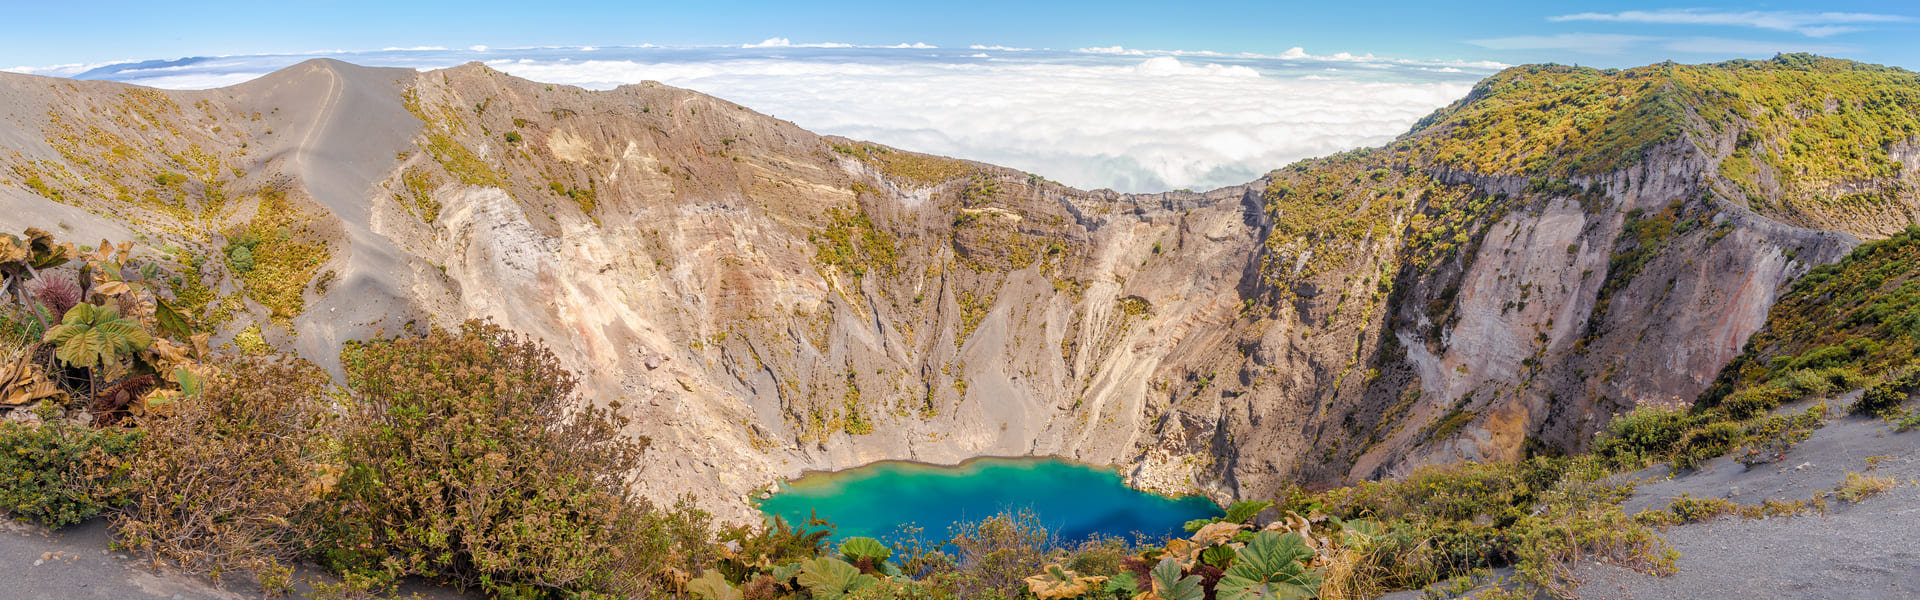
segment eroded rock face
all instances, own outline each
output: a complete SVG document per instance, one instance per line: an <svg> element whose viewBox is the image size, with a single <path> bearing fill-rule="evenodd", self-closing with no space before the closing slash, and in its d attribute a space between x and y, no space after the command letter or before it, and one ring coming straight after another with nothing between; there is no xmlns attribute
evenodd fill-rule
<svg viewBox="0 0 1920 600"><path fill-rule="evenodd" d="M1355 462L1352 474L1361 478L1397 475L1431 462L1517 460L1531 437L1546 447L1578 449L1605 425L1614 414L1651 400L1691 402L1762 324L1781 287L1812 266L1836 260L1858 242L1849 235L1787 226L1705 196L1713 182L1700 177L1703 159L1670 149L1661 156L1630 171L1576 183L1603 191L1594 198L1528 197L1522 181L1464 178L1477 188L1513 190L1525 205L1491 224L1471 257L1460 261L1458 274L1416 281L1409 303L1396 307L1395 339L1407 349L1405 365L1417 378L1419 394L1408 423L1435 423L1453 415L1468 415L1462 434L1445 439L1417 439L1432 430L1406 427ZM1455 293L1451 327L1420 327L1439 317L1422 309L1448 291Z"/></svg>
<svg viewBox="0 0 1920 600"><path fill-rule="evenodd" d="M614 403L653 444L634 486L659 502L689 493L727 517L748 518L745 496L778 478L898 458L950 464L979 455L1049 455L1127 467L1135 485L1159 491L1259 498L1288 485L1396 475L1430 462L1516 459L1530 443L1576 449L1615 412L1650 399L1693 398L1760 325L1781 284L1852 247L1852 237L1777 223L1714 193L1712 144L1672 143L1631 169L1543 191L1531 181L1430 168L1398 158L1364 159L1322 219L1357 221L1346 238L1292 233L1309 207L1272 185L1338 169L1338 161L1307 162L1264 180L1211 192L1129 195L1068 189L1027 173L819 136L719 99L647 82L602 93L518 80L476 65L419 74L316 61L228 90L170 94L182 108L138 129L44 101L46 79L0 74L20 103L131 136L174 127L184 144L224 142L230 204L182 194L204 217L183 220L80 180L57 202L23 185L0 188L9 229L55 214L76 231L127 232L211 255L215 236L245 221L270 181L309 223L299 234L328 248L296 315L278 320L253 301L238 307L225 331L259 323L269 339L335 371L341 342L482 317L543 340L583 380L591 402ZM41 119L15 114L0 132L26 159L72 166L81 151L57 152ZM1441 246L1418 236L1418 221L1458 223ZM201 279L219 290L247 289L214 262ZM1448 216L1440 198L1478 199L1487 212ZM124 86L92 83L60 94L90 97L127 93ZM177 169L156 149L137 169Z"/></svg>

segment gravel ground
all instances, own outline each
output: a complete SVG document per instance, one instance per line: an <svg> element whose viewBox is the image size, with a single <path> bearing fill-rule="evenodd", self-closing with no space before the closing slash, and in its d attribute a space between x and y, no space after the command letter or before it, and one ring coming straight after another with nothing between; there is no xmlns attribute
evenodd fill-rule
<svg viewBox="0 0 1920 600"><path fill-rule="evenodd" d="M1845 418L1831 422L1776 463L1749 470L1727 457L1712 461L1697 471L1669 478L1661 467L1640 474L1663 479L1637 487L1635 496L1625 504L1629 512L1660 507L1683 494L1698 498L1724 498L1747 506L1767 500L1805 500L1826 494L1850 472L1894 478L1901 483L1890 491L1855 504L1828 497L1829 513L1755 520L1733 517L1667 529L1663 536L1680 554L1678 575L1658 578L1598 563L1576 567L1576 575L1586 582L1575 590L1582 599L1735 598L1808 598L1869 599L1920 598L1920 432L1893 433L1890 425L1877 419Z"/></svg>
<svg viewBox="0 0 1920 600"><path fill-rule="evenodd" d="M106 520L97 519L57 531L17 521L0 512L0 597L9 600L71 600L94 599L135 600L156 599L179 600L250 600L267 598L256 585L238 584L222 590L197 576L153 571L147 563L125 553L110 551ZM412 584L402 586L400 597L415 597L425 600L467 600L481 598L478 594L463 595L449 589ZM333 581L309 568L296 572L296 578L317 577ZM294 597L308 597L311 588L297 583Z"/></svg>
<svg viewBox="0 0 1920 600"><path fill-rule="evenodd" d="M0 588L0 596L22 600L121 599L169 598L179 600L234 600L249 597L213 588L193 577L153 573L123 553L109 552L105 521L98 519L55 532L45 528L21 523L8 518L0 528Z"/></svg>

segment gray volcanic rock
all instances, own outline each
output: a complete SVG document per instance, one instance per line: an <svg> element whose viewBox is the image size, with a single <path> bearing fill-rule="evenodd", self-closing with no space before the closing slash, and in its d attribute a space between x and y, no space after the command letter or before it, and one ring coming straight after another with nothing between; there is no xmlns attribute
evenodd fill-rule
<svg viewBox="0 0 1920 600"><path fill-rule="evenodd" d="M590 402L615 404L653 444L634 488L658 502L690 494L728 518L748 518L747 495L780 478L898 458L948 464L979 455L1049 455L1127 467L1134 485L1169 492L1204 492L1218 499L1268 496L1282 487L1394 475L1430 462L1515 459L1528 447L1577 448L1615 412L1651 399L1692 398L1761 324L1781 285L1857 243L1849 234L1785 225L1726 198L1712 169L1723 141L1681 138L1624 171L1572 181L1580 192L1426 165L1385 153L1304 162L1249 184L1201 193L1127 194L1069 189L1032 174L817 135L727 101L650 82L599 92L516 79L476 64L422 73L315 60L230 88L187 93L0 73L1 228L44 227L74 241L131 239L176 263L183 303L236 347L258 338L340 373L337 352L344 342L486 317L543 341L582 379ZM1420 239L1410 223L1453 217L1440 198L1470 199L1494 209L1465 219L1447 251ZM264 271L236 274L221 260L227 240L245 230L278 239ZM1316 200L1283 191L1314 177L1346 188L1335 213L1314 213ZM1299 220L1351 221L1355 236L1333 240L1292 232ZM1636 224L1657 221L1670 228L1659 239L1638 237Z"/></svg>

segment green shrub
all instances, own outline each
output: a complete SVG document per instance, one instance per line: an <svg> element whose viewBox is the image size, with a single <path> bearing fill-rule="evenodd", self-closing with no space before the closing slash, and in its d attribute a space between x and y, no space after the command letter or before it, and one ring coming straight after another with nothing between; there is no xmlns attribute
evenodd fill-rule
<svg viewBox="0 0 1920 600"><path fill-rule="evenodd" d="M645 582L664 558L667 528L645 506L629 499L625 482L646 443L621 436L624 421L611 408L579 407L573 392L576 381L543 346L491 324L470 321L454 333L436 328L425 336L351 344L341 354L353 392L341 441L344 475L326 516L320 556L337 569L392 577L418 575L479 587L491 594L520 597L562 597L590 591L617 591Z"/></svg>
<svg viewBox="0 0 1920 600"><path fill-rule="evenodd" d="M1920 411L1896 411L1889 414L1889 418L1894 422L1896 433L1903 433L1920 427Z"/></svg>
<svg viewBox="0 0 1920 600"><path fill-rule="evenodd" d="M254 257L250 249L245 246L237 246L228 252L228 260L229 264L235 272L243 274L251 271L255 265Z"/></svg>
<svg viewBox="0 0 1920 600"><path fill-rule="evenodd" d="M1738 511L1739 506L1728 500L1713 498L1695 498L1683 494L1680 498L1673 500L1664 511L1651 511L1639 516L1640 520L1651 524L1666 525L1694 523L1703 522Z"/></svg>
<svg viewBox="0 0 1920 600"><path fill-rule="evenodd" d="M1463 464L1425 467L1398 481L1372 481L1328 491L1319 496L1319 511L1345 519L1418 520L1452 521L1485 518L1500 526L1517 520L1536 495L1560 477L1559 462L1542 458L1514 464ZM1305 514L1302 506L1283 506L1281 510L1291 510Z"/></svg>
<svg viewBox="0 0 1920 600"><path fill-rule="evenodd" d="M1810 437L1813 431L1824 424L1825 405L1820 405L1796 415L1773 417L1758 420L1746 426L1746 438L1750 440L1745 446L1745 451L1738 453L1738 461L1749 468L1783 459L1794 446Z"/></svg>
<svg viewBox="0 0 1920 600"><path fill-rule="evenodd" d="M1745 439L1745 429L1738 424L1730 422L1714 422L1689 431L1682 439L1672 458L1674 466L1681 469L1692 469L1709 460L1725 455Z"/></svg>
<svg viewBox="0 0 1920 600"><path fill-rule="evenodd" d="M1608 426L1607 430L1598 436L1593 448L1595 454L1617 465L1633 466L1664 459L1672 454L1686 432L1701 422L1703 418L1682 408L1674 407L1646 406L1615 418Z"/></svg>
<svg viewBox="0 0 1920 600"><path fill-rule="evenodd" d="M1857 415L1879 415L1886 414L1911 398L1913 394L1920 391L1920 369L1905 368L1894 371L1888 379L1865 390L1857 401L1850 407L1850 412Z"/></svg>
<svg viewBox="0 0 1920 600"><path fill-rule="evenodd" d="M96 516L108 508L125 502L131 486L123 461L141 437L138 432L119 429L95 429L66 421L58 408L44 404L38 412L45 423L32 424L14 421L0 421L0 506L14 515L34 520L53 528L75 524Z"/></svg>
<svg viewBox="0 0 1920 600"><path fill-rule="evenodd" d="M1720 403L1720 407L1732 420L1744 420L1762 415L1784 403L1800 399L1802 395L1791 387L1775 382L1741 390L1728 396Z"/></svg>

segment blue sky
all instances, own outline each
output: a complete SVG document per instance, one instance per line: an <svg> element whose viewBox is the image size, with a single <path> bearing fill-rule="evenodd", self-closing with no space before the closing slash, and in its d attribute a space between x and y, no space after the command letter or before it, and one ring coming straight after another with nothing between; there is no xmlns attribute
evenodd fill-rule
<svg viewBox="0 0 1920 600"><path fill-rule="evenodd" d="M485 0L412 2L392 0L162 2L112 0L101 2L13 2L0 44L0 64L47 65L190 56L440 46L453 48L600 45L727 45L780 37L799 42L870 44L922 43L946 47L980 44L1036 48L1126 47L1276 54L1295 46L1320 55L1342 52L1427 60L1493 60L1510 63L1547 61L1624 67L1667 59L1694 62L1801 49L1920 70L1920 9L1910 2L1604 2L1582 3L1493 1L1453 4L1425 0L1310 2L1065 2L988 0L971 2L621 1L592 0L554 3Z"/></svg>
<svg viewBox="0 0 1920 600"><path fill-rule="evenodd" d="M598 89L651 80L713 94L819 132L1010 166L1078 187L1138 192L1209 188L1242 183L1295 160L1389 142L1421 117L1465 95L1475 82L1509 65L1541 61L1623 68L1666 60L1695 63L1805 51L1920 70L1920 8L1893 2L1714 4L1480 2L1457 8L1430 1L1251 2L1175 3L1110 0L1099 2L700 2L587 1L541 5L531 2L293 1L262 9L250 2L159 3L114 1L87 3L32 2L10 7L0 35L0 70L190 89L228 86L320 55L365 65L436 69L476 60L519 77Z"/></svg>

